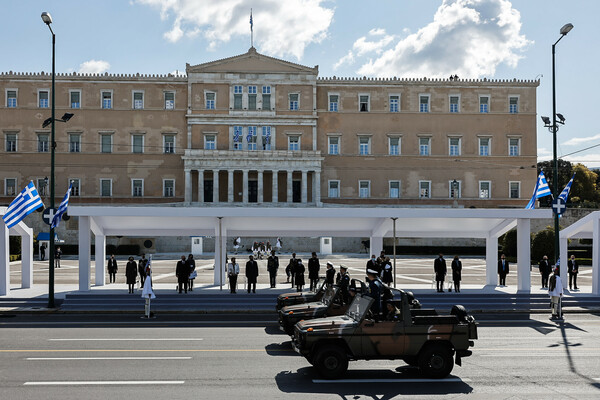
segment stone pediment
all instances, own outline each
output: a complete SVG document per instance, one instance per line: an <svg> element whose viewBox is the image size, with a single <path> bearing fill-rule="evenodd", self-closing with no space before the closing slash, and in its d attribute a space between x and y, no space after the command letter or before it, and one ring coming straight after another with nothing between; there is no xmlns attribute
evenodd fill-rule
<svg viewBox="0 0 600 400"><path fill-rule="evenodd" d="M192 73L289 73L318 74L318 65L312 68L298 64L263 55L257 52L255 48L251 47L247 53L223 59L201 64L195 65L186 64L186 72L188 76Z"/></svg>

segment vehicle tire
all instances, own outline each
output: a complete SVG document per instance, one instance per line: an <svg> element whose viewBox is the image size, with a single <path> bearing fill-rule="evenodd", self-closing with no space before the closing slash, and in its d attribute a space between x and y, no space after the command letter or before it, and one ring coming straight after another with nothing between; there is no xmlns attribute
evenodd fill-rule
<svg viewBox="0 0 600 400"><path fill-rule="evenodd" d="M411 356L409 357L405 357L403 360L404 362L410 366L417 367L419 366L419 361L417 356Z"/></svg>
<svg viewBox="0 0 600 400"><path fill-rule="evenodd" d="M464 306L460 305L454 305L451 310L451 315L452 315L456 316L459 320L460 321L465 321L468 314Z"/></svg>
<svg viewBox="0 0 600 400"><path fill-rule="evenodd" d="M342 376L347 371L348 365L348 358L346 352L341 347L334 345L325 345L318 350L313 360L313 365L321 376L327 379L336 379Z"/></svg>
<svg viewBox="0 0 600 400"><path fill-rule="evenodd" d="M453 368L454 362L451 350L446 346L439 344L435 344L427 347L422 350L418 360L419 367L422 372L429 377L439 379L444 378L449 375Z"/></svg>

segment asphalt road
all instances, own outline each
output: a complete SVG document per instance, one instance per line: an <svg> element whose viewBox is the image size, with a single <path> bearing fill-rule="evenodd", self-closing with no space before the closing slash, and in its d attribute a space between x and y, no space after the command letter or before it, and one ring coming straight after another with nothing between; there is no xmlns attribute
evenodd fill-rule
<svg viewBox="0 0 600 400"><path fill-rule="evenodd" d="M401 361L352 362L343 382L322 382L304 359L291 350L287 336L280 333L272 322L273 314L242 316L236 315L162 315L150 321L131 315L73 315L1 316L0 321L0 398L4 400L21 399L240 399L368 399L466 397L470 398L553 399L600 399L600 316L585 314L568 316L564 324L553 323L544 315L520 316L482 316L473 357L463 359L463 367L456 366L450 378L438 381L425 380L416 370L404 366Z"/></svg>

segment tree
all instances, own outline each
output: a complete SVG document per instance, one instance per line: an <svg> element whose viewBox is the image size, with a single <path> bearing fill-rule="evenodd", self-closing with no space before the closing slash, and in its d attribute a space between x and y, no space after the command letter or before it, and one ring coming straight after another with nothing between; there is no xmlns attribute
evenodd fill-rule
<svg viewBox="0 0 600 400"><path fill-rule="evenodd" d="M568 161L558 159L558 188L559 194L566 185L572 176L573 170L572 164ZM553 194L554 192L553 182L554 170L554 164L552 160L537 163L538 175L542 170ZM540 207L551 207L552 201L552 196L546 196L546 197L539 199Z"/></svg>
<svg viewBox="0 0 600 400"><path fill-rule="evenodd" d="M547 228L536 233L533 237L531 248L531 258L533 261L537 261L541 260L544 255L548 256L548 259L551 264L554 264L554 234L554 228L549 226Z"/></svg>
<svg viewBox="0 0 600 400"><path fill-rule="evenodd" d="M517 252L517 229L513 229L500 236L499 241L502 245L502 252L507 256L516 256Z"/></svg>
<svg viewBox="0 0 600 400"><path fill-rule="evenodd" d="M598 177L597 173L588 169L584 164L575 164L572 171L576 174L573 182L569 199L576 206L581 206L585 204L584 206L598 208L598 204L600 201L600 194L598 191L598 187L597 183Z"/></svg>

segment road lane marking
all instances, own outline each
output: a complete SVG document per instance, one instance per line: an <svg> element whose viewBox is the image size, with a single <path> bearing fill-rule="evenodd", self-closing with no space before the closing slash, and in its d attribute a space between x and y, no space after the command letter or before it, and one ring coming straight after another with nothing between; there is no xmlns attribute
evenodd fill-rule
<svg viewBox="0 0 600 400"><path fill-rule="evenodd" d="M400 379L347 379L329 380L313 379L312 382L317 384L338 383L431 383L435 382L446 383L457 382L455 383L469 382L472 380L468 379L455 378L435 379L429 379L425 378L421 379L404 379L398 378Z"/></svg>
<svg viewBox="0 0 600 400"><path fill-rule="evenodd" d="M85 360L189 360L193 357L31 357L29 358L25 358L25 360L32 361L62 361Z"/></svg>
<svg viewBox="0 0 600 400"><path fill-rule="evenodd" d="M185 381L40 381L36 382L34 381L32 382L26 382L22 385L27 386L67 386L100 385L173 385L184 384Z"/></svg>
<svg viewBox="0 0 600 400"><path fill-rule="evenodd" d="M202 338L51 338L47 341L202 341Z"/></svg>
<svg viewBox="0 0 600 400"><path fill-rule="evenodd" d="M0 349L0 353L49 353L72 352L79 352L83 353L88 352L164 352L294 352L294 349L266 349L261 349L9 349Z"/></svg>

